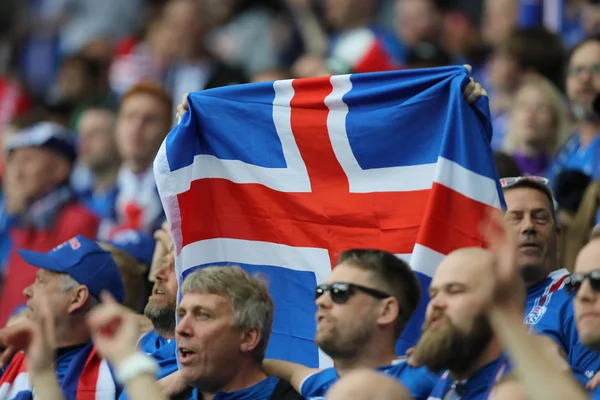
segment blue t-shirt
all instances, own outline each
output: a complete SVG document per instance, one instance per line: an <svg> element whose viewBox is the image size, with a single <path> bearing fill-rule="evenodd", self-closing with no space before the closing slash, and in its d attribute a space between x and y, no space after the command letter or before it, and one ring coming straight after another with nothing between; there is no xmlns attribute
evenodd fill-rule
<svg viewBox="0 0 600 400"><path fill-rule="evenodd" d="M582 384L586 384L589 379L593 377L600 368L600 357L594 352L581 344L577 331L573 305L573 297L569 295L563 287L565 279L569 272L563 269L554 272L543 282L528 289L527 305L524 322L530 326L530 331L550 337L561 346L567 355L567 360L575 376Z"/></svg>
<svg viewBox="0 0 600 400"><path fill-rule="evenodd" d="M587 147L582 147L581 142L581 138L579 133L575 133L562 147L555 158L548 171L547 178L549 179L553 189L555 184L556 179L561 172L565 170L577 170L589 176L594 180L600 179L600 135L596 136Z"/></svg>
<svg viewBox="0 0 600 400"><path fill-rule="evenodd" d="M592 391L591 392L590 400L600 400L600 386L597 387L597 388Z"/></svg>
<svg viewBox="0 0 600 400"><path fill-rule="evenodd" d="M507 356L503 355L502 356L488 364L475 373L471 378L461 382L456 382L457 387L457 394L459 391L461 400L479 400L488 399L491 391L493 387L504 375L510 371L511 367ZM455 383L447 370L437 382L428 400L442 400L452 388Z"/></svg>
<svg viewBox="0 0 600 400"><path fill-rule="evenodd" d="M140 351L154 358L158 363L159 369L156 375L156 379L159 380L173 373L178 370L176 354L177 349L175 339L168 340L157 334L155 330L152 330L141 337L138 343L138 347ZM124 400L128 399L126 392L124 390L118 400Z"/></svg>
<svg viewBox="0 0 600 400"><path fill-rule="evenodd" d="M426 367L414 368L408 365L404 359L391 365L379 367L374 369L395 378L405 386L415 400L423 399L427 399L439 377L428 371ZM339 378L336 368L328 368L306 377L301 384L300 389L300 394L307 400L324 398L326 393Z"/></svg>
<svg viewBox="0 0 600 400"><path fill-rule="evenodd" d="M236 392L219 392L215 395L214 400L268 400L272 395L280 379L274 377L270 377L253 386ZM194 389L192 396L189 400L200 400L198 389Z"/></svg>

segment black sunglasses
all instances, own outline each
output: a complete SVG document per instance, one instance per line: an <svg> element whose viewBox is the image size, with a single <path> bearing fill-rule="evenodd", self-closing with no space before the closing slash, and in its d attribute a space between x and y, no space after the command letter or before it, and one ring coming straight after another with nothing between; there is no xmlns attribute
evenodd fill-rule
<svg viewBox="0 0 600 400"><path fill-rule="evenodd" d="M370 288L354 284L342 282L337 282L330 284L324 284L318 285L315 291L315 299L317 299L329 290L332 301L337 304L345 304L356 291L361 291L376 298L381 299L391 297L389 294Z"/></svg>
<svg viewBox="0 0 600 400"><path fill-rule="evenodd" d="M565 287L568 292L573 295L577 294L581 286L586 279L589 279L590 284L591 288L595 291L600 292L600 270L596 270L586 274L578 274L574 273L569 276L565 279Z"/></svg>

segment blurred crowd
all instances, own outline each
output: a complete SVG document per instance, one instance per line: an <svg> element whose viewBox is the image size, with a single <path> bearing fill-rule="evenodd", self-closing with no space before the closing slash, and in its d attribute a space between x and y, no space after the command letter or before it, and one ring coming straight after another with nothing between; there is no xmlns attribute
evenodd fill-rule
<svg viewBox="0 0 600 400"><path fill-rule="evenodd" d="M18 249L53 254L63 242L74 251L82 247L90 254L109 251L125 285L108 291L133 312L147 315L128 321L154 333L145 339L146 353L172 351L160 365L163 379L178 369L174 356L176 282L173 270L173 245L163 224L165 217L153 174L153 160L176 119L177 107L188 92L244 83L356 73L471 64L471 76L488 92L493 130L492 145L500 178L508 178L505 188L538 190L550 204L530 213L531 226L524 227L525 245L556 254L556 260L542 260L544 274L525 281L529 288L561 286L568 277L575 291L600 280L599 276L572 274L581 251L600 230L600 143L600 2L589 0L536 1L506 0L4 0L0 1L0 163L0 326L20 324L34 297L32 286L45 284L37 268L70 274L80 285L92 277L70 273L70 266L82 264L77 255L59 253L54 261L28 257ZM207 290L198 279L184 289L192 295L240 283L261 307L270 307L258 284L242 274L221 277L219 270L209 270L216 286ZM559 346L584 385L597 370L586 370L569 356L580 339L568 338ZM309 376L286 365L264 365L267 371L290 382L300 392L297 376ZM89 323L101 342L105 322L123 311L109 300L110 307ZM528 299L528 315L537 321L549 306L545 290ZM195 378L176 376L161 383L164 393L177 393ZM503 319L511 312L488 315L500 341L511 342L498 326L512 326ZM334 303L344 287L324 286L320 294L329 292ZM355 254L353 264L388 264ZM63 321L65 330L88 323L81 319ZM523 220L528 211L519 198L513 200ZM191 306L177 311L181 320L196 310ZM422 348L417 351L426 367L430 356ZM484 256L467 252L456 255L467 260ZM383 267L374 267L384 282L389 276ZM536 225L552 224L554 231L547 233ZM377 381L367 374L351 381ZM522 188L517 177L533 176ZM178 349L183 360L194 350ZM152 300L168 304L154 311ZM514 311L498 298L499 309ZM452 369L449 361L434 370ZM191 336L182 326L179 336ZM87 296L80 305L87 313ZM116 344L107 338L105 349ZM392 294L407 288L389 288ZM254 371L250 357L247 371ZM594 352L581 354L597 359ZM392 329L390 344L398 332ZM553 14L550 4L559 4ZM90 292L97 301L102 295ZM496 238L497 246L507 245Z"/></svg>

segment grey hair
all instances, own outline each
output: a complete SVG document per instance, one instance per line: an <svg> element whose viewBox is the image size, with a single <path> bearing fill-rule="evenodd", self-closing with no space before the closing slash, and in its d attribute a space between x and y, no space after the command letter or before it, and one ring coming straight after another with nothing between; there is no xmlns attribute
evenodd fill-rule
<svg viewBox="0 0 600 400"><path fill-rule="evenodd" d="M63 291L64 292L68 292L73 290L80 286L80 283L75 280L74 278L67 274L62 273L60 279L61 279L58 286L59 290Z"/></svg>
<svg viewBox="0 0 600 400"><path fill-rule="evenodd" d="M265 280L250 275L238 266L213 266L199 269L190 274L185 280L182 285L181 291L183 295L197 293L222 295L229 300L233 316L233 327L240 330L259 329L261 336L260 341L253 353L256 361L261 363L264 358L272 328L274 305L266 284Z"/></svg>
<svg viewBox="0 0 600 400"><path fill-rule="evenodd" d="M61 273L60 280L58 287L62 292L69 292L74 290L78 288L81 284L68 274L64 273ZM90 293L87 300L85 305L82 310L86 312L101 302Z"/></svg>

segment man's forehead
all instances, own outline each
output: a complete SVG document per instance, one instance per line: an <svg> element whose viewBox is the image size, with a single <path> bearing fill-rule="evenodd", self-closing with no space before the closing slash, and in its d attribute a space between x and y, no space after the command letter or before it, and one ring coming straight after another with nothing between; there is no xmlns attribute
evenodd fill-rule
<svg viewBox="0 0 600 400"><path fill-rule="evenodd" d="M218 294L208 293L195 292L191 293L184 294L181 300L180 304L180 308L187 309L192 309L196 307L207 308L215 308L220 307L223 305L228 305L229 302L228 298L222 295Z"/></svg>
<svg viewBox="0 0 600 400"><path fill-rule="evenodd" d="M483 249L461 249L450 254L444 259L437 269L431 284L433 286L445 286L453 284L457 284L472 287L482 284L490 274L492 259L491 254Z"/></svg>
<svg viewBox="0 0 600 400"><path fill-rule="evenodd" d="M368 279L369 272L350 263L346 262L342 262L334 267L333 272L328 276L327 282L347 282L351 283L364 284Z"/></svg>
<svg viewBox="0 0 600 400"><path fill-rule="evenodd" d="M547 197L539 190L527 187L520 187L518 188L511 189L503 191L508 211L515 210L525 210L542 208L549 210L550 205Z"/></svg>
<svg viewBox="0 0 600 400"><path fill-rule="evenodd" d="M585 246L581 251L576 260L575 269L575 273L586 273L597 270L600 270L600 239L594 239Z"/></svg>

